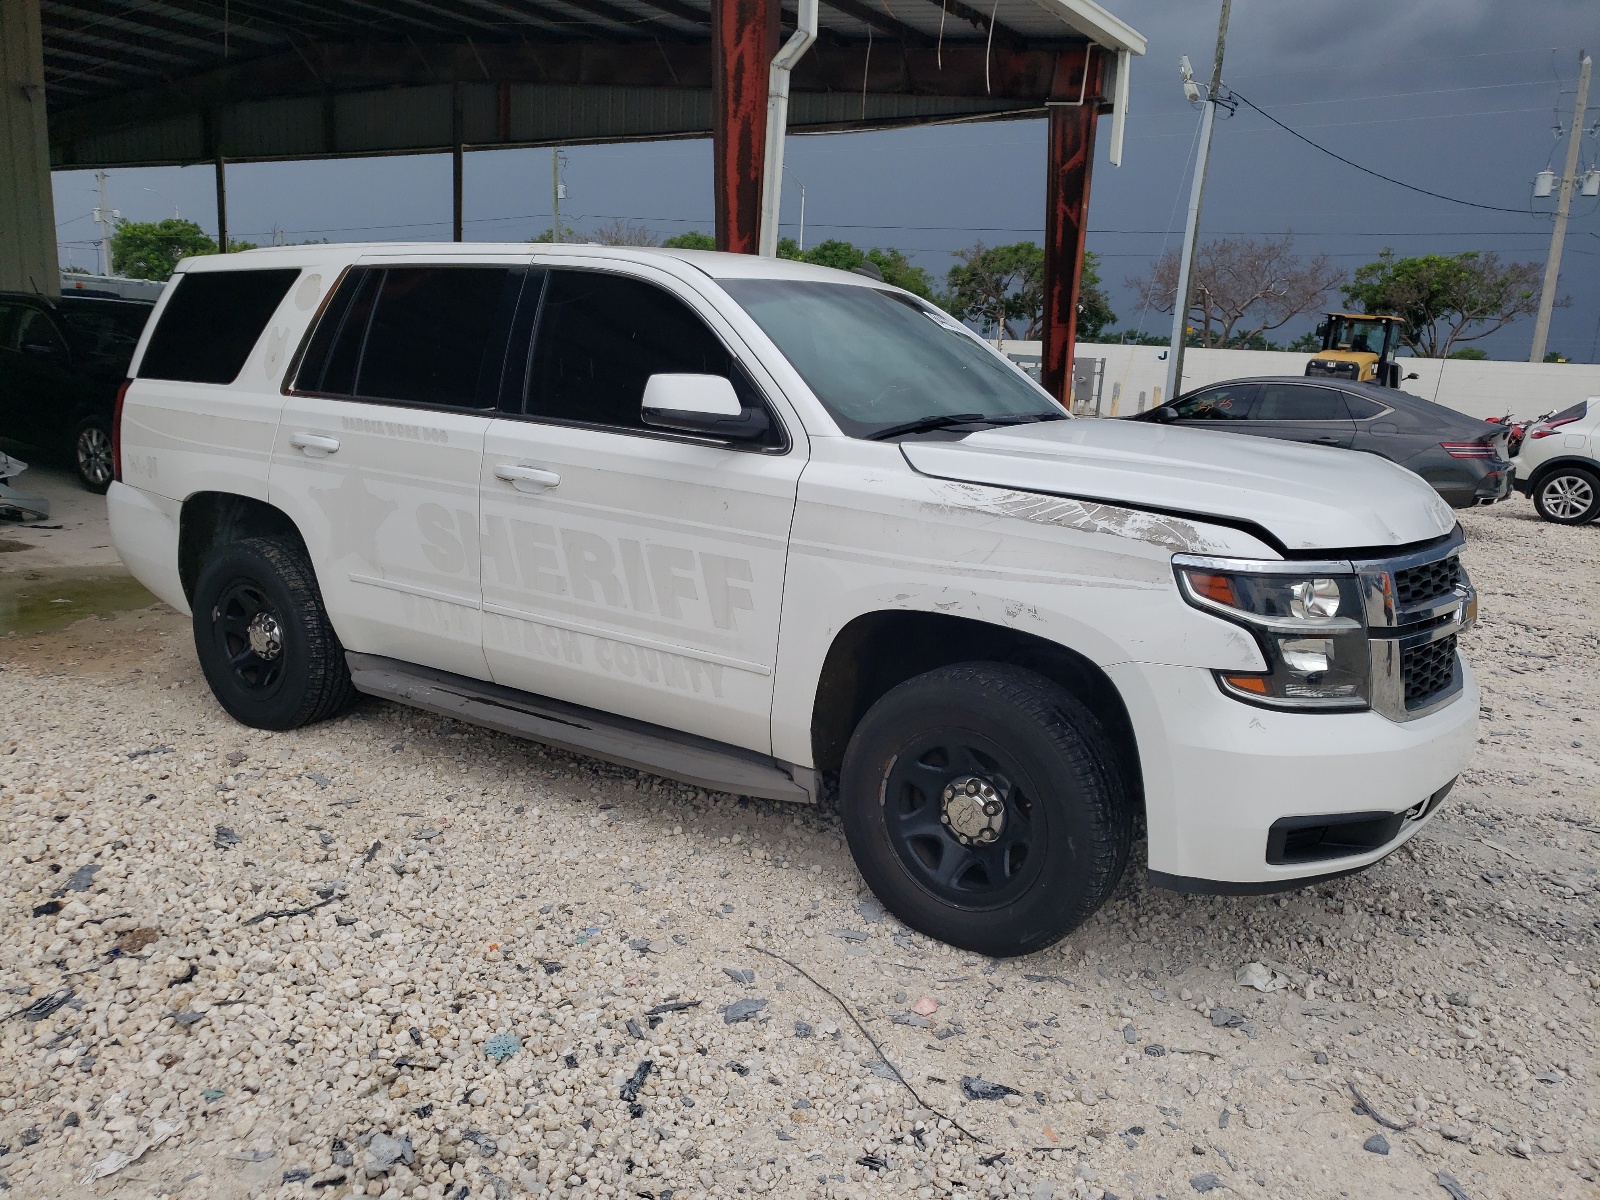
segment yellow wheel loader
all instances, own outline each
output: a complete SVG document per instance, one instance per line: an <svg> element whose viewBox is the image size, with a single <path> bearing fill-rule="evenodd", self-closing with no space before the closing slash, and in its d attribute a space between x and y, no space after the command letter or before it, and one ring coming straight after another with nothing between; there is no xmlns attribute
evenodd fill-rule
<svg viewBox="0 0 1600 1200"><path fill-rule="evenodd" d="M1325 315L1325 321L1317 328L1322 340L1322 348L1307 364L1305 374L1309 376L1329 376L1354 382L1371 382L1383 386L1398 388L1401 382L1400 366L1395 362L1403 321L1396 316L1334 312Z"/></svg>

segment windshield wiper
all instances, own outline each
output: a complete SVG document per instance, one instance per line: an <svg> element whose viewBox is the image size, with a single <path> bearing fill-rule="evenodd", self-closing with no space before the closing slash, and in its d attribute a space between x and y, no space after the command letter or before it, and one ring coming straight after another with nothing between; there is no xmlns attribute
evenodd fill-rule
<svg viewBox="0 0 1600 1200"><path fill-rule="evenodd" d="M990 419L981 413L967 413L963 414L936 414L926 415L917 419L881 429L865 436L865 440L880 440L899 435L937 430L953 426L985 421Z"/></svg>
<svg viewBox="0 0 1600 1200"><path fill-rule="evenodd" d="M887 427L864 436L866 440L881 440L900 435L932 431L960 425L979 423L1000 426L1061 419L1065 419L1065 414L1047 411L1038 413L991 415L974 413L956 414L932 414L904 423Z"/></svg>

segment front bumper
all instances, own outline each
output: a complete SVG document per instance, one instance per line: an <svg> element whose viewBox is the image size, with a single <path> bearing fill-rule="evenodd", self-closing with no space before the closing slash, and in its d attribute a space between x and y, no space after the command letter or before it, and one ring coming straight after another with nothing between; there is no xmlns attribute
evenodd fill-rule
<svg viewBox="0 0 1600 1200"><path fill-rule="evenodd" d="M1149 833L1148 863L1153 882L1190 891L1268 892L1368 867L1414 837L1438 805L1400 823L1396 836L1368 851L1304 862L1272 863L1268 851L1274 825L1286 818L1355 814L1398 814L1424 804L1449 785L1468 763L1476 740L1479 689L1463 661L1461 689L1449 703L1412 720L1397 722L1377 713L1294 713L1257 708L1222 694L1210 670L1129 662L1107 669L1126 704L1139 746Z"/></svg>

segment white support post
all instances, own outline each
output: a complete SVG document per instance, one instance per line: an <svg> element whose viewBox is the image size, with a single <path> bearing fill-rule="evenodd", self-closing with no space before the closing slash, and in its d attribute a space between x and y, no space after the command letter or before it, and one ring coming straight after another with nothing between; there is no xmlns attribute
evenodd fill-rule
<svg viewBox="0 0 1600 1200"><path fill-rule="evenodd" d="M796 30L772 60L769 72L769 89L758 242L758 254L776 258L779 238L779 217L791 70L816 39L818 24L818 0L800 0Z"/></svg>

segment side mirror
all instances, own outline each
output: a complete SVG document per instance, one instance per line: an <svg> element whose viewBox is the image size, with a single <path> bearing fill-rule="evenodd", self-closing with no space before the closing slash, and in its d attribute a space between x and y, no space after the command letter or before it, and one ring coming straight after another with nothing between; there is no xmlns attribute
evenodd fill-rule
<svg viewBox="0 0 1600 1200"><path fill-rule="evenodd" d="M1407 381L1417 379L1420 377L1415 371L1404 375L1402 381Z"/></svg>
<svg viewBox="0 0 1600 1200"><path fill-rule="evenodd" d="M687 433L727 439L754 440L764 435L771 426L767 415L760 409L744 409L729 379L722 376L693 374L655 374L648 379L641 404L641 417L646 425Z"/></svg>
<svg viewBox="0 0 1600 1200"><path fill-rule="evenodd" d="M1158 423L1174 423L1179 417L1174 409L1166 406L1160 406L1149 411L1149 419Z"/></svg>

